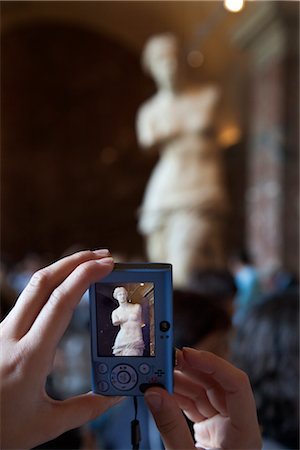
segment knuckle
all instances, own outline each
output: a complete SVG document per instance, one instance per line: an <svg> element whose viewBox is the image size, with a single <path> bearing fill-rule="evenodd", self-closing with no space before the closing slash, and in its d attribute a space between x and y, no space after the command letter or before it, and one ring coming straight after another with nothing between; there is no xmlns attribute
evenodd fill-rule
<svg viewBox="0 0 300 450"><path fill-rule="evenodd" d="M177 422L174 420L171 419L160 423L160 425L159 427L162 434L167 435L171 435L177 430L178 426Z"/></svg>
<svg viewBox="0 0 300 450"><path fill-rule="evenodd" d="M45 268L39 270L33 274L29 282L29 287L32 288L36 289L37 288L43 288L47 286L49 282L49 271Z"/></svg>
<svg viewBox="0 0 300 450"><path fill-rule="evenodd" d="M24 364L25 366L25 361L24 357L23 346L19 345L10 345L7 354L8 355L5 359L1 354L1 376L6 377L13 376L17 378L20 376L22 377L23 369Z"/></svg>
<svg viewBox="0 0 300 450"><path fill-rule="evenodd" d="M66 295L66 293L63 287L62 286L58 286L58 287L54 289L48 301L48 306L52 308L57 308L59 305L60 309L66 302L63 301L63 300Z"/></svg>
<svg viewBox="0 0 300 450"><path fill-rule="evenodd" d="M250 381L248 375L243 371L239 369L238 370L237 375L237 379L241 387L246 387L250 385Z"/></svg>
<svg viewBox="0 0 300 450"><path fill-rule="evenodd" d="M91 267L91 262L89 261L85 262L84 262L76 268L76 276L81 279L86 277L88 275L90 267Z"/></svg>

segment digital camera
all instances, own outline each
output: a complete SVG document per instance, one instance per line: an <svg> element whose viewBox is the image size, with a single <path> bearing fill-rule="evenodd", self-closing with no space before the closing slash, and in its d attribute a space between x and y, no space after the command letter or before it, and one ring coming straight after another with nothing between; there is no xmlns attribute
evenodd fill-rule
<svg viewBox="0 0 300 450"><path fill-rule="evenodd" d="M92 368L92 381L93 391L98 394L106 395L141 396L149 386L163 386L171 393L173 389L173 335L172 268L171 264L155 263L116 263L112 272L102 280L91 285L90 292L91 342Z"/></svg>

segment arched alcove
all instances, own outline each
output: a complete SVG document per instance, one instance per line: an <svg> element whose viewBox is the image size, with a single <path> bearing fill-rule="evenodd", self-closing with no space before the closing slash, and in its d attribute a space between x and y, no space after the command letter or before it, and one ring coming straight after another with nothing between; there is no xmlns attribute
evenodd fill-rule
<svg viewBox="0 0 300 450"><path fill-rule="evenodd" d="M28 251L50 252L55 257L71 244L78 243L88 247L108 246L113 250L130 256L143 253L143 242L136 230L137 212L148 176L153 166L155 157L146 158L138 148L135 135L135 118L138 107L154 90L152 83L143 76L138 56L118 43L93 31L71 25L35 22L10 29L2 37L2 210L2 251L18 259Z"/></svg>

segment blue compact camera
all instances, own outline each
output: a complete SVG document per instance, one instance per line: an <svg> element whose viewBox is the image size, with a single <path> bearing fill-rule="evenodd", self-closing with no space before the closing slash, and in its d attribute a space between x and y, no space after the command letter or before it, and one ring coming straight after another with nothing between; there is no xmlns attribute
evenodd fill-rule
<svg viewBox="0 0 300 450"><path fill-rule="evenodd" d="M172 393L173 389L173 331L172 268L171 264L149 263L116 263L113 271L105 278L90 286L91 345L92 363L92 377L93 391L98 394L107 395L141 396L149 386L162 386Z"/></svg>

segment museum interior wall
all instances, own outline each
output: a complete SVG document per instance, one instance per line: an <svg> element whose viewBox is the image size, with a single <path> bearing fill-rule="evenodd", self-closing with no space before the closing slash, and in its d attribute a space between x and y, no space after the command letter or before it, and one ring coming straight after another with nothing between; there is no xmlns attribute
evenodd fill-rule
<svg viewBox="0 0 300 450"><path fill-rule="evenodd" d="M51 260L61 255L71 246L86 248L108 247L121 258L143 260L147 259L144 239L137 229L139 210L148 179L159 158L159 152L143 152L137 141L135 121L138 107L156 92L153 80L143 72L140 60L142 48L147 38L158 32L172 31L185 43L187 54L190 43L204 55L204 62L189 66L190 76L198 83L214 82L221 86L223 96L219 119L220 145L223 156L225 179L231 205L226 234L227 253L247 245L259 267L283 266L298 273L298 200L298 42L296 38L299 26L297 12L291 2L260 2L247 6L241 16L215 12L219 2L178 2L176 13L175 2L152 2L145 2L59 2L54 8L51 2L2 2L1 67L2 126L1 179L1 251L4 259L14 264L30 252L45 254Z"/></svg>

